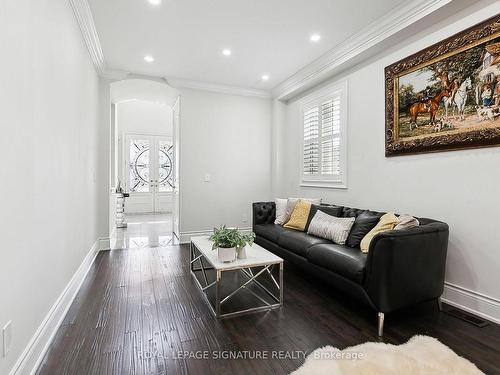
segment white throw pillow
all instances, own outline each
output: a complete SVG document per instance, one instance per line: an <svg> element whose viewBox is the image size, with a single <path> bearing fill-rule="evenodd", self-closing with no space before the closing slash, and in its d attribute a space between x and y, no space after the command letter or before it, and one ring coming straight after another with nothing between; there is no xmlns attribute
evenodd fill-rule
<svg viewBox="0 0 500 375"><path fill-rule="evenodd" d="M328 239L340 245L344 245L355 220L355 217L345 218L341 218L329 215L323 212L318 210L311 221L308 229L308 233L322 238Z"/></svg>
<svg viewBox="0 0 500 375"><path fill-rule="evenodd" d="M317 204L317 205L321 204L321 198L288 198L287 203L285 215L284 219L284 223L286 223L289 221L293 211L298 201L301 199L312 204Z"/></svg>
<svg viewBox="0 0 500 375"><path fill-rule="evenodd" d="M277 198L275 199L276 209L276 218L274 222L275 224L282 225L285 223L285 217L287 205L287 199Z"/></svg>

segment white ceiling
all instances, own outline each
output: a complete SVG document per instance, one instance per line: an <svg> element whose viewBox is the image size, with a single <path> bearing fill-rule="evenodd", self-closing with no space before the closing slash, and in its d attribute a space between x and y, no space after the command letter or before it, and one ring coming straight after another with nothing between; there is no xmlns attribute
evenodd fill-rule
<svg viewBox="0 0 500 375"><path fill-rule="evenodd" d="M105 62L108 68L161 77L172 77L248 88L271 89L300 69L334 47L407 0L201 0L163 0L160 6L153 6L146 0L89 0L97 30L103 49ZM322 37L319 43L309 42L309 36L313 33L319 33ZM230 57L223 56L221 50L228 47L233 51ZM151 64L144 61L144 55L152 55L156 60ZM260 81L261 74L269 74L270 78L267 82Z"/></svg>

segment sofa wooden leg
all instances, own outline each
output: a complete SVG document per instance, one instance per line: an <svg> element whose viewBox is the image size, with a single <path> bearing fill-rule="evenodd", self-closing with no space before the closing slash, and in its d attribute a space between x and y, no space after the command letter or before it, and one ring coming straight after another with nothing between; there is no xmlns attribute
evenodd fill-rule
<svg viewBox="0 0 500 375"><path fill-rule="evenodd" d="M383 336L384 322L384 313L380 312L378 312L378 336L381 337Z"/></svg>

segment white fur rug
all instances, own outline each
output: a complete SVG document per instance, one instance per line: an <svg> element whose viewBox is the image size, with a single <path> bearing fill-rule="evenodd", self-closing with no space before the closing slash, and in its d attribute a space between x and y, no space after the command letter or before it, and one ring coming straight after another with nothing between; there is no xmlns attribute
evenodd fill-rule
<svg viewBox="0 0 500 375"><path fill-rule="evenodd" d="M329 346L317 349L308 356L304 364L291 374L295 375L392 375L428 375L447 374L474 375L483 374L476 366L464 358L460 357L449 348L434 338L426 336L414 336L405 344L397 345L370 342L345 349L341 351L333 347Z"/></svg>

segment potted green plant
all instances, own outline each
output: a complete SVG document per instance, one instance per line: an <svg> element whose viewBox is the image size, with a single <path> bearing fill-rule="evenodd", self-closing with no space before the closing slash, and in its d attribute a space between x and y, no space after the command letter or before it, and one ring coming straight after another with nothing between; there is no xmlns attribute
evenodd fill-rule
<svg viewBox="0 0 500 375"><path fill-rule="evenodd" d="M245 259L247 258L246 249L246 245L252 246L255 239L255 233L252 232L248 233L243 233L239 231L236 228L237 234L238 245L236 247L237 257L240 259Z"/></svg>
<svg viewBox="0 0 500 375"><path fill-rule="evenodd" d="M238 258L246 258L246 252L245 247L247 244L252 245L256 235L253 233L246 234L241 232L236 228L229 228L224 225L219 228L214 228L214 233L210 236L210 240L213 241L212 249L218 249L218 257L221 262L231 262L235 260L238 253Z"/></svg>

